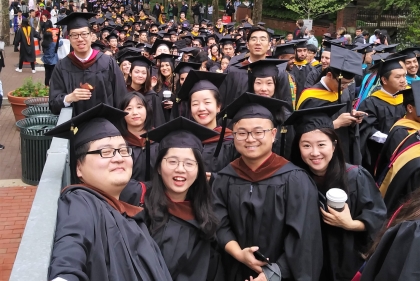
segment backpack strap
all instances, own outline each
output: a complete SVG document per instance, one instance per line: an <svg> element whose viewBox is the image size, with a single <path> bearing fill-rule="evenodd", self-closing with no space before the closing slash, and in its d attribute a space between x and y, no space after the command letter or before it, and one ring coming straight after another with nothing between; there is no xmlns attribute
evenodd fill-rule
<svg viewBox="0 0 420 281"><path fill-rule="evenodd" d="M141 196L140 199L139 206L143 207L144 205L144 201L146 190L147 189L146 184L142 183L144 182L139 182L142 188Z"/></svg>

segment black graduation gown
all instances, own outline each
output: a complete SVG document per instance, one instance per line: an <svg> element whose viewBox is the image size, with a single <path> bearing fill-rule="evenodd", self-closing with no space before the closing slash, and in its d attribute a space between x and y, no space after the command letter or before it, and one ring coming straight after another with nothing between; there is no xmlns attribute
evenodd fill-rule
<svg viewBox="0 0 420 281"><path fill-rule="evenodd" d="M39 32L36 32L34 28L31 28L31 31L29 35L30 39L30 45L28 45L26 38L23 32L23 28L19 28L15 36L14 43L15 47L18 47L20 43L19 55L19 59L23 61L24 62L35 62L36 58L35 47L34 38L36 37L40 42L40 37L38 33Z"/></svg>
<svg viewBox="0 0 420 281"><path fill-rule="evenodd" d="M353 164L361 164L360 144L359 135L359 124L355 124L354 126L342 127L335 130L341 141L344 154L346 162ZM302 101L299 100L300 105L298 109L314 108L324 106L335 104L338 104L336 93L328 92L320 82L305 90L302 96ZM339 117L342 113L351 112L351 101L348 92L345 88L341 95L341 99L340 103L348 103L348 106L343 108L337 113L332 116L333 121L334 120ZM319 98L319 93L310 89L317 89L324 90L327 95L329 100Z"/></svg>
<svg viewBox="0 0 420 281"><path fill-rule="evenodd" d="M218 157L213 157L219 140L215 138L212 142L204 142L203 147L202 156L206 172L217 173L228 165L234 160L240 156L235 149L233 135L229 136L225 135L225 138L222 144Z"/></svg>
<svg viewBox="0 0 420 281"><path fill-rule="evenodd" d="M367 248L374 239L376 234L381 228L386 218L386 207L379 191L371 175L362 166L353 166L348 164L346 165L348 180L348 198L347 202L353 220L358 220L364 223L366 230L362 232L347 231L342 228L331 226L322 222L324 252L324 265L320 280L337 281L350 281L364 262L361 253L367 252ZM325 192L320 190L325 196Z"/></svg>
<svg viewBox="0 0 420 281"><path fill-rule="evenodd" d="M145 147L136 146L134 145L130 145L133 149L132 157L133 159L133 167L132 176L131 178L142 182L146 181L146 152ZM150 146L150 156L149 171L152 172L157 157L159 144L157 143L151 143Z"/></svg>
<svg viewBox="0 0 420 281"><path fill-rule="evenodd" d="M384 144L378 159L377 164L375 171L375 179L378 179L382 174L386 167L389 163L392 155L401 142L409 135L408 128L403 126L394 126L389 133L386 141Z"/></svg>
<svg viewBox="0 0 420 281"><path fill-rule="evenodd" d="M389 134L390 130L394 123L405 115L405 108L401 101L401 104L395 105L391 104L384 100L376 96L372 96L376 93L374 93L361 102L358 110L363 111L369 115L365 116L360 126L360 144L363 161L363 166L372 174L374 174L374 168L378 157L383 145L369 139L375 132L379 131L385 134Z"/></svg>
<svg viewBox="0 0 420 281"><path fill-rule="evenodd" d="M163 114L165 119L165 123L170 121L171 119L171 114L172 108L170 109L164 109L163 106L162 101L164 100L163 93L164 91L168 90L172 92L172 89L169 88L165 85L164 84L162 88L157 94L161 102L160 106L162 109ZM171 98L171 100L174 104L176 101L174 96L172 93ZM160 105L156 105L157 107Z"/></svg>
<svg viewBox="0 0 420 281"><path fill-rule="evenodd" d="M309 73L306 80L304 87L305 89L308 88L312 87L315 83L316 84L318 79L321 74L322 70L322 66L323 65L319 64L310 72Z"/></svg>
<svg viewBox="0 0 420 281"><path fill-rule="evenodd" d="M204 240L200 235L199 223L195 219L187 220L169 214L169 219L165 226L160 229L152 236L158 245L161 251L171 276L174 281L224 281L224 272L221 257L215 248L218 245L210 240Z"/></svg>
<svg viewBox="0 0 420 281"><path fill-rule="evenodd" d="M272 262L276 262L280 268L283 280L305 280L309 281L318 280L322 265L322 242L319 211L318 210L317 191L315 185L306 172L289 162L282 167L267 179L257 182L250 182L239 177L231 164L219 172L213 184L214 209L220 224L217 234L218 241L221 248L224 249L227 243L233 240L238 242L241 248L253 246L258 246L260 252L266 256ZM225 252L226 262L224 263L226 272L226 280L233 281L242 281L257 274Z"/></svg>
<svg viewBox="0 0 420 281"><path fill-rule="evenodd" d="M149 91L145 93L141 93L144 97L149 106L152 108L153 112L153 118L152 123L153 127L157 127L166 123L163 107L162 109L162 100L160 96L153 90L149 90ZM134 91L136 91L129 86L128 85L127 90L129 92Z"/></svg>
<svg viewBox="0 0 420 281"><path fill-rule="evenodd" d="M419 267L418 262L419 258L420 238L420 220L415 220L413 221L405 221L387 230L380 242L376 250L365 266L362 274L361 281L381 281L385 280L406 281L419 281Z"/></svg>
<svg viewBox="0 0 420 281"><path fill-rule="evenodd" d="M298 66L294 64L290 72L293 76L295 78L296 90L296 100L299 100L300 96L302 92L305 88L305 84L308 76L310 72L315 68L309 64L311 63L307 63L306 65Z"/></svg>
<svg viewBox="0 0 420 281"><path fill-rule="evenodd" d="M139 213L133 217L129 217L125 214L121 214L115 209L98 193L90 189L76 186L67 189L60 197L58 203L57 225L48 276L48 280L60 277L69 281L103 281L128 280L132 281L139 280L145 281L164 280L172 280L163 258L157 245L150 235Z"/></svg>
<svg viewBox="0 0 420 281"><path fill-rule="evenodd" d="M64 106L64 97L68 94L72 93L74 89L79 88L81 83L88 83L94 87L91 98L85 101L80 101L72 103L74 117L75 116L93 107L98 104L103 103L117 108L122 98L127 92L123 75L117 63L113 58L102 53L98 53L96 57L96 62L86 70L81 69L74 65L68 56L58 62L55 67L50 81L49 102L49 106L52 113L58 115Z"/></svg>

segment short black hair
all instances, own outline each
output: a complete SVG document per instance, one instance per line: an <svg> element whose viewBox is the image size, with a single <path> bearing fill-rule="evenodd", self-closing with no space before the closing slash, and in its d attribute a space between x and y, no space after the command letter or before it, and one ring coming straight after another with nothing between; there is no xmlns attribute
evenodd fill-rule
<svg viewBox="0 0 420 281"><path fill-rule="evenodd" d="M246 40L248 43L250 39L252 34L255 32L260 31L266 32L268 36L268 39L271 40L271 34L263 27L259 26L255 26L251 28L247 36Z"/></svg>
<svg viewBox="0 0 420 281"><path fill-rule="evenodd" d="M357 30L362 30L362 27L361 26L357 26L356 29Z"/></svg>
<svg viewBox="0 0 420 281"><path fill-rule="evenodd" d="M308 44L307 46L307 50L312 52L313 53L317 53L317 48L316 46L312 44Z"/></svg>

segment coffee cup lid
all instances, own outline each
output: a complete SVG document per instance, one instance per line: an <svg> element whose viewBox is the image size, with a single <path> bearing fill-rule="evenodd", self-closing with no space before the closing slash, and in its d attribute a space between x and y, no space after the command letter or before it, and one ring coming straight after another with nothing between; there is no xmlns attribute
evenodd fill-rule
<svg viewBox="0 0 420 281"><path fill-rule="evenodd" d="M347 201L348 196L347 196L346 192L341 189L337 188L333 188L329 190L328 191L326 195L327 199L333 202L343 202Z"/></svg>

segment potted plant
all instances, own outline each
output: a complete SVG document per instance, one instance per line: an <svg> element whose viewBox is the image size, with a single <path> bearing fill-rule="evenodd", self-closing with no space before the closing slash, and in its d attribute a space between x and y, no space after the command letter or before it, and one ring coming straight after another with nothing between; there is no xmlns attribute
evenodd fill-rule
<svg viewBox="0 0 420 281"><path fill-rule="evenodd" d="M29 98L40 97L47 97L49 94L49 88L42 83L33 81L32 77L28 77L30 78L25 79L23 85L15 90L8 93L7 95L13 111L16 121L20 120L26 118L21 112L27 107L24 101Z"/></svg>

